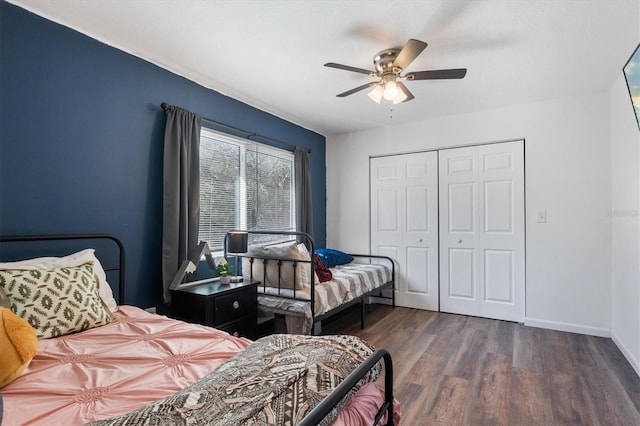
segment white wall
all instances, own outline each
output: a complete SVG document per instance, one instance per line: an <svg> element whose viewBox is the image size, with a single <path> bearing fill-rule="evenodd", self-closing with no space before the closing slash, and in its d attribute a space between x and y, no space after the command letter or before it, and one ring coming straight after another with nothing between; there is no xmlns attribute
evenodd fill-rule
<svg viewBox="0 0 640 426"><path fill-rule="evenodd" d="M612 338L636 370L640 375L640 196L640 131L636 123L624 77L621 75L614 85L610 93L612 195L611 205L612 241Z"/></svg>
<svg viewBox="0 0 640 426"><path fill-rule="evenodd" d="M611 323L611 221L607 214L611 200L609 93L595 93L586 95L443 118L327 137L327 245L349 251L369 252L369 156L472 144L519 139L525 139L526 213L526 324L609 337ZM548 223L535 223L535 211L547 209ZM394 114L402 115L402 106Z"/></svg>

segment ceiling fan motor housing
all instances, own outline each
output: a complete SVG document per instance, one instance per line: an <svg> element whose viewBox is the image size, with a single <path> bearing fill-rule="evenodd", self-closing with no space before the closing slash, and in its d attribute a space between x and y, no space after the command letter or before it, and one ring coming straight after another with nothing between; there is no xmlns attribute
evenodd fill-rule
<svg viewBox="0 0 640 426"><path fill-rule="evenodd" d="M396 67L394 67L393 64L399 53L401 49L395 48L389 48L391 49L386 49L379 52L375 55L373 61L375 69L382 77L386 74L398 74L403 70Z"/></svg>

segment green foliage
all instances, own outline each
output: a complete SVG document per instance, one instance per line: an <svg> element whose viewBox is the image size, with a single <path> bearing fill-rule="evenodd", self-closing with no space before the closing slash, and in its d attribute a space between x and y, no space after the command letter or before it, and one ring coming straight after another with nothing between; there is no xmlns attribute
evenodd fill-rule
<svg viewBox="0 0 640 426"><path fill-rule="evenodd" d="M230 266L228 262L222 262L217 266L216 270L219 276L231 276L232 272Z"/></svg>

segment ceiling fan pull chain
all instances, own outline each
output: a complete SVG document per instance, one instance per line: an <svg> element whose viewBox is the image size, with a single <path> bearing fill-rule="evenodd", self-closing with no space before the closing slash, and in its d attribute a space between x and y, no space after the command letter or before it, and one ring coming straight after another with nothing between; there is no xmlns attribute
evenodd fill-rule
<svg viewBox="0 0 640 426"><path fill-rule="evenodd" d="M393 105L391 105L390 108L390 119L394 118L393 117Z"/></svg>

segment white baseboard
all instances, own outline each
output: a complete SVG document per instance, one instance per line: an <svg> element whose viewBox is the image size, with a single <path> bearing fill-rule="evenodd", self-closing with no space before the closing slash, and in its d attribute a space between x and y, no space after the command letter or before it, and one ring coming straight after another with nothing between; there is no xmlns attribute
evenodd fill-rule
<svg viewBox="0 0 640 426"><path fill-rule="evenodd" d="M631 365L635 371L640 377L640 363L638 359L634 356L622 342L615 333L611 332L611 337L613 341L623 354L627 360Z"/></svg>
<svg viewBox="0 0 640 426"><path fill-rule="evenodd" d="M566 323L546 320L543 320L527 317L524 322L525 325L535 327L555 330L602 337L611 337L611 330L607 328L585 326L577 324Z"/></svg>

